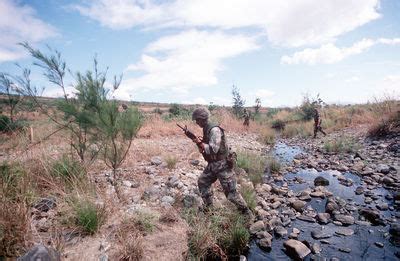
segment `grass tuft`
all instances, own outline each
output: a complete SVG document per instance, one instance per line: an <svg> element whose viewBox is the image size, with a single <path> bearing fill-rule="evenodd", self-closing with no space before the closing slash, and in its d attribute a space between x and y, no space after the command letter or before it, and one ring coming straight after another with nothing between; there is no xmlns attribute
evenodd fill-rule
<svg viewBox="0 0 400 261"><path fill-rule="evenodd" d="M75 211L76 223L82 230L85 233L90 234L94 234L99 228L103 222L105 215L104 208L98 206L93 202L87 199L81 199L75 203L74 207Z"/></svg>
<svg viewBox="0 0 400 261"><path fill-rule="evenodd" d="M259 154L248 151L238 151L237 156L237 167L243 168L248 174L250 179L254 185L259 184L263 182L263 178L266 165L266 159L259 155Z"/></svg>

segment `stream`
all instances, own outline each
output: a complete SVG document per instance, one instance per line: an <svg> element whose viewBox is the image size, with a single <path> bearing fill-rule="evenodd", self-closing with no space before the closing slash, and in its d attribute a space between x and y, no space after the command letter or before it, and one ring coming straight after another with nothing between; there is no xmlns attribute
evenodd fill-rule
<svg viewBox="0 0 400 261"><path fill-rule="evenodd" d="M251 261L262 260L292 260L285 252L283 244L286 240L294 227L301 231L297 239L300 241L307 241L311 246L316 242L320 244L322 251L318 254L310 254L303 260L336 260L370 260L398 260L396 255L399 250L398 245L389 233L390 225L382 226L384 225L373 226L356 220L363 220L359 217L357 209L363 207L367 206L364 202L364 194L358 195L355 192L356 188L363 185L360 177L349 172L342 173L332 170L323 171L319 172L314 169L301 169L293 173L288 173L283 176L283 180L279 181L270 181L278 186L287 185L289 189L293 191L295 195L304 190L310 188L314 188L314 180L317 176L321 176L329 181L329 185L325 187L335 197L339 197L346 202L346 209L348 206L354 210L351 215L355 218L356 223L345 227L354 230L354 235L343 236L336 233L344 227L336 225L331 222L327 224L323 225L316 222L312 223L293 218L291 223L284 228L288 230L288 234L282 238L277 238L273 235L271 250L267 251L262 250L257 244L257 239L253 239L250 243L250 248L246 258ZM271 153L284 164L289 164L299 153L304 153L299 147L289 146L283 143L278 143ZM385 203L389 204L389 209L385 211L380 211L381 216L387 219L400 216L398 212L393 209L393 201L386 200L385 196L392 193L382 187L374 190L373 191L378 204ZM307 203L305 207L311 206L318 213L325 212L325 206L327 198L312 197ZM328 238L321 240L314 239L311 235L312 230L319 230L330 236ZM351 181L344 185L337 179L342 174L342 180ZM274 232L270 232L272 236Z"/></svg>

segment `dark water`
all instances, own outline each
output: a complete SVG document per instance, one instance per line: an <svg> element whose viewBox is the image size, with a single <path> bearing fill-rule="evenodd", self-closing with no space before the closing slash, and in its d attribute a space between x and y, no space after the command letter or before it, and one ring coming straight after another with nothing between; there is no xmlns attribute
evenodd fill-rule
<svg viewBox="0 0 400 261"><path fill-rule="evenodd" d="M391 243L390 236L388 232L390 226L368 226L355 224L347 227L355 231L352 236L345 236L335 235L335 231L342 227L330 223L324 226L317 223L310 223L296 219L286 228L289 235L294 227L301 231L298 240L305 240L312 245L315 241L320 243L322 251L319 255L328 259L335 257L341 260L399 260L394 253L400 250L400 249ZM342 174L348 179L354 181L352 186L343 186L334 175L335 172L329 171L318 172L314 170L303 169L296 173L288 173L284 178L291 190L295 193L314 186L314 179L318 176L322 176L330 181L327 188L336 197L340 197L356 207L360 206L364 206L364 195L355 195L355 190L362 182L359 176L348 173ZM252 261L261 260L290 260L283 250L283 242L289 238L287 237L279 239L275 238L272 241L272 249L268 252L261 250L257 245L255 240L251 241L251 246L247 256L248 260ZM276 146L278 153L274 154L280 158L287 161L293 160L296 154L301 153L300 149L291 147L281 143ZM327 239L331 244L322 244L320 240L316 240L311 237L311 231L320 229L333 236ZM310 205L318 212L325 212L325 207L326 199L316 198L312 198L306 206ZM378 196L377 203L386 202L391 206L392 204L385 199L385 195L391 193L383 188L379 188L372 191ZM380 211L381 215L389 218L395 216L395 211ZM345 253L338 250L341 248L351 248L351 253ZM301 184L294 181L296 177L305 181ZM384 244L383 248L376 246L374 242L379 242ZM356 210L352 215L358 220L358 215ZM305 260L310 260L311 255L308 255Z"/></svg>
<svg viewBox="0 0 400 261"><path fill-rule="evenodd" d="M297 146L289 146L284 143L280 142L274 146L272 153L272 154L282 162L284 163L288 163L292 161L293 161L294 157L302 152L301 148Z"/></svg>

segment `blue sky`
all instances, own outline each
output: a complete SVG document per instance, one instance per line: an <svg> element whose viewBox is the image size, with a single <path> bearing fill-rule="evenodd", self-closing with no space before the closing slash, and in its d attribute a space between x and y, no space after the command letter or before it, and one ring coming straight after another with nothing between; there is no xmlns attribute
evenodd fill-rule
<svg viewBox="0 0 400 261"><path fill-rule="evenodd" d="M315 97L318 93L327 103L357 103L371 101L384 95L399 98L400 82L400 0L394 0L167 0L96 0L69 1L63 0L0 0L0 71L15 74L20 73L14 63L31 67L32 59L16 43L26 41L45 52L47 45L60 51L71 71L85 71L91 68L95 54L102 68L109 67L108 73L110 81L114 74L123 74L123 80L115 96L119 99L151 102L186 103L231 105L231 87L236 84L248 107L254 105L256 97L260 98L263 106L292 106L299 105L305 92ZM56 96L61 94L60 90L46 82L37 68L32 67L32 81L39 87L45 87L44 95Z"/></svg>

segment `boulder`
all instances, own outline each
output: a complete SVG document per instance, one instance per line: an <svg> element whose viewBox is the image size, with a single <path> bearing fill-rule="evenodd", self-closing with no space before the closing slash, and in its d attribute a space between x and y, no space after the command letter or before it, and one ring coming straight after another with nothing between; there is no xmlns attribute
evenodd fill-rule
<svg viewBox="0 0 400 261"><path fill-rule="evenodd" d="M302 212L304 207L305 207L306 204L307 203L301 200L295 200L295 201L291 203L291 205L296 211L301 212Z"/></svg>
<svg viewBox="0 0 400 261"><path fill-rule="evenodd" d="M321 176L319 176L315 178L314 181L314 185L317 186L328 186L329 184L329 180L328 180L325 178Z"/></svg>
<svg viewBox="0 0 400 261"><path fill-rule="evenodd" d="M311 250L303 243L297 240L291 239L288 240L284 242L284 246L288 255L296 259L302 259L304 258L311 253Z"/></svg>
<svg viewBox="0 0 400 261"><path fill-rule="evenodd" d="M365 208L361 208L360 210L359 208L359 213L362 217L363 216L374 225L383 225L385 224L383 220L380 215L379 211L373 209Z"/></svg>
<svg viewBox="0 0 400 261"><path fill-rule="evenodd" d="M54 249L43 245L36 245L31 249L23 256L18 258L17 261L31 261L35 260L48 261L61 261L61 257L59 253Z"/></svg>
<svg viewBox="0 0 400 261"><path fill-rule="evenodd" d="M351 225L355 223L355 221L354 217L349 215L338 214L334 216L335 220L340 222L344 225Z"/></svg>

